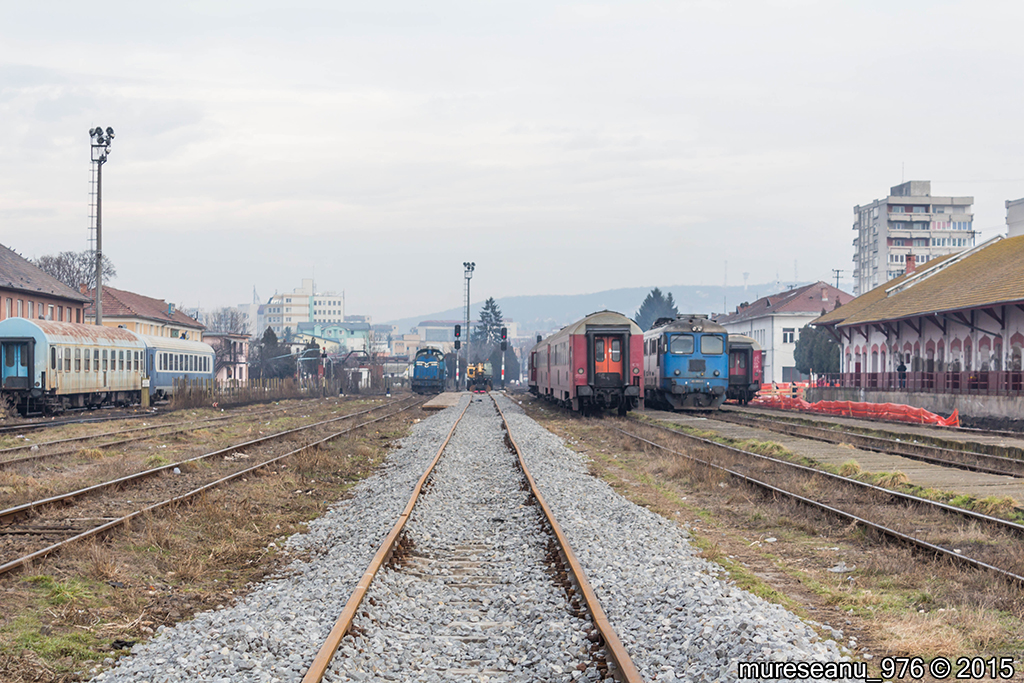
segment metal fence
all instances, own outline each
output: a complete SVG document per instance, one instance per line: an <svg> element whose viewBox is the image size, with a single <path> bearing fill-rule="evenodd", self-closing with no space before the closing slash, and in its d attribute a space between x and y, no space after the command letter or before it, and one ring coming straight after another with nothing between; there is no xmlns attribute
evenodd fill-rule
<svg viewBox="0 0 1024 683"><path fill-rule="evenodd" d="M810 386L825 387L856 388L872 391L900 391L955 394L1018 396L1024 394L1024 371L959 371L939 372L909 371L904 373L894 372L862 373L841 373L820 375Z"/></svg>
<svg viewBox="0 0 1024 683"><path fill-rule="evenodd" d="M193 380L181 379L175 380L170 406L174 409L201 407L223 407L298 398L313 398L339 395L344 387L340 381L323 378L310 377L297 380L293 378L253 379L245 381L233 380L218 382L211 380Z"/></svg>

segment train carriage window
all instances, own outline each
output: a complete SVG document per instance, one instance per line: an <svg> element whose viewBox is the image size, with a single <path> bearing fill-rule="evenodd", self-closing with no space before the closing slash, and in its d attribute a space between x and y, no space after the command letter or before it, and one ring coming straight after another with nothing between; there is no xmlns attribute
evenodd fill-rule
<svg viewBox="0 0 1024 683"><path fill-rule="evenodd" d="M621 341L618 339L613 339L611 346L611 362L619 362L621 359Z"/></svg>
<svg viewBox="0 0 1024 683"><path fill-rule="evenodd" d="M70 348L64 348L64 372L71 372L71 362L72 356Z"/></svg>
<svg viewBox="0 0 1024 683"><path fill-rule="evenodd" d="M692 335L684 334L679 334L671 336L670 349L672 354L692 354L694 351L694 339Z"/></svg>
<svg viewBox="0 0 1024 683"><path fill-rule="evenodd" d="M133 368L134 372L139 372L140 368L140 354L137 350L134 353L134 361Z"/></svg>
<svg viewBox="0 0 1024 683"><path fill-rule="evenodd" d="M705 334L701 338L700 347L701 345L701 353L708 355L721 355L724 351L724 342L722 336Z"/></svg>
<svg viewBox="0 0 1024 683"><path fill-rule="evenodd" d="M51 350L51 357L50 362L51 370L57 370L57 351L56 347L51 347L50 352Z"/></svg>
<svg viewBox="0 0 1024 683"><path fill-rule="evenodd" d="M75 372L80 373L82 369L81 362L81 349L76 348L74 353L75 359Z"/></svg>
<svg viewBox="0 0 1024 683"><path fill-rule="evenodd" d="M119 368L118 366L119 371L123 371L125 369L124 364L124 359L125 351L118 351Z"/></svg>
<svg viewBox="0 0 1024 683"><path fill-rule="evenodd" d="M15 363L15 344L7 344L5 347L5 363L6 367L10 368L14 367Z"/></svg>
<svg viewBox="0 0 1024 683"><path fill-rule="evenodd" d="M100 352L98 349L94 349L93 351L94 371L99 372L100 368Z"/></svg>
<svg viewBox="0 0 1024 683"><path fill-rule="evenodd" d="M605 344L603 339L599 339L595 341L595 362L604 362L605 358Z"/></svg>
<svg viewBox="0 0 1024 683"><path fill-rule="evenodd" d="M92 353L90 349L85 349L84 354L84 372L91 372L91 357Z"/></svg>
<svg viewBox="0 0 1024 683"><path fill-rule="evenodd" d="M104 372L108 371L108 349L103 349L102 352L102 368Z"/></svg>

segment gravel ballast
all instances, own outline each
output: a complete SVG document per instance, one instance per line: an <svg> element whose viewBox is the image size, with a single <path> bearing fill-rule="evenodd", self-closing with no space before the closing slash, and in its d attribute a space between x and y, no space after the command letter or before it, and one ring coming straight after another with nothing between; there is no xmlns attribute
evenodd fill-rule
<svg viewBox="0 0 1024 683"><path fill-rule="evenodd" d="M286 551L304 556L289 565L281 577L262 583L232 606L198 614L191 620L165 629L94 679L105 683L185 681L300 681L379 546L407 502L414 485L468 401L470 407L406 527L412 554L378 574L356 620L354 636L346 636L325 681L415 680L566 681L595 681L599 675L587 656L589 621L569 615L565 593L554 584L544 559L548 537L538 506L530 504L501 436L499 419L486 396L463 396L461 403L418 423L390 454L379 471L353 488L352 495L284 543ZM585 459L525 415L513 401L494 393L505 412L513 435L634 663L647 681L736 681L738 661L848 661L834 640L821 641L813 629L791 613L728 584L720 567L699 557L681 526L631 503L588 474Z"/></svg>
<svg viewBox="0 0 1024 683"><path fill-rule="evenodd" d="M678 680L701 681L736 680L739 661L850 662L848 654L833 640L821 640L813 628L788 610L750 594L723 579L723 568L698 556L683 527L625 499L605 483L588 474L585 458L565 446L561 440L524 414L519 405L503 396L496 396L527 465L579 559L612 624L644 679L662 681Z"/></svg>

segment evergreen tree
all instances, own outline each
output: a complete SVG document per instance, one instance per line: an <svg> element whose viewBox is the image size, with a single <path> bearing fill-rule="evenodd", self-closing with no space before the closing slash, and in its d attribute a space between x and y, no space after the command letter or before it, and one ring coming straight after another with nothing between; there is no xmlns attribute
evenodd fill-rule
<svg viewBox="0 0 1024 683"><path fill-rule="evenodd" d="M503 315L494 298L492 297L486 300L480 313L480 317L478 325L472 336L472 343L477 344L489 345L500 343L500 330L503 325Z"/></svg>
<svg viewBox="0 0 1024 683"><path fill-rule="evenodd" d="M824 327L816 329L808 325L801 329L794 350L795 366L799 372L810 375L812 368L814 373L838 373L840 369L841 348L839 344Z"/></svg>
<svg viewBox="0 0 1024 683"><path fill-rule="evenodd" d="M646 331L660 318L668 317L673 319L677 316L678 312L670 292L666 298L659 288L654 288L643 301L636 314L635 321L642 330Z"/></svg>

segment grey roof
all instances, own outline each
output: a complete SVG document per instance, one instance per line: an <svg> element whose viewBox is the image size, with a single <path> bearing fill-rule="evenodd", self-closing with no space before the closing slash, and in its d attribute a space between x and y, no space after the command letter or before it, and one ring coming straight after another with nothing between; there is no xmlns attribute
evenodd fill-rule
<svg viewBox="0 0 1024 683"><path fill-rule="evenodd" d="M48 296L72 300L76 302L89 302L89 298L70 287L62 283L4 245L0 245L0 288L18 290L33 294L44 294Z"/></svg>

